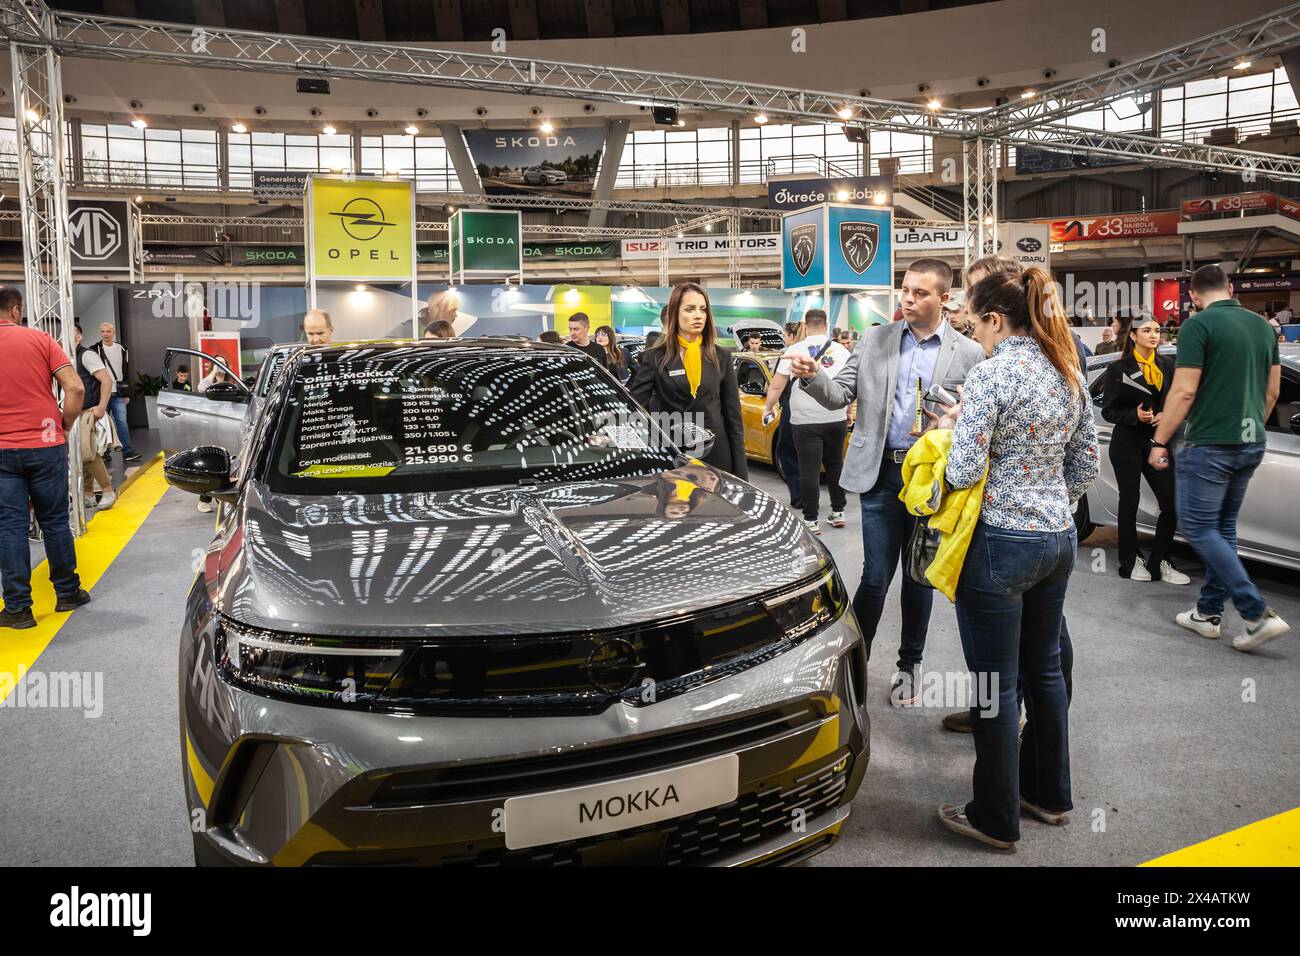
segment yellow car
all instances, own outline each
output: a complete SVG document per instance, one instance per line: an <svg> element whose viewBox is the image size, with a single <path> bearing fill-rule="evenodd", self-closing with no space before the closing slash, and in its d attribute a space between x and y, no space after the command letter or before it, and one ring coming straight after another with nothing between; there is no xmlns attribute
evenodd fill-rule
<svg viewBox="0 0 1300 956"><path fill-rule="evenodd" d="M773 447L781 416L780 406L775 407L776 413L771 423L765 426L762 421L768 388L782 353L774 351L748 352L733 352L740 399L746 454L747 458L780 467ZM846 435L844 452L846 456L856 408L854 404L849 410L850 432Z"/></svg>

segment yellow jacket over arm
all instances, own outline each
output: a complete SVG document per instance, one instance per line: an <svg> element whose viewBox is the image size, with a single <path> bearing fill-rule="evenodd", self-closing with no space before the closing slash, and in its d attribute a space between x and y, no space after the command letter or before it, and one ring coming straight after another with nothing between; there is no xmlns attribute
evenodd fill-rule
<svg viewBox="0 0 1300 956"><path fill-rule="evenodd" d="M987 473L972 487L961 489L946 489L943 478L953 434L950 429L933 429L924 433L910 449L902 467L903 488L898 496L912 515L929 518L929 528L941 534L937 555L926 572L926 579L953 602L965 556L979 517Z"/></svg>

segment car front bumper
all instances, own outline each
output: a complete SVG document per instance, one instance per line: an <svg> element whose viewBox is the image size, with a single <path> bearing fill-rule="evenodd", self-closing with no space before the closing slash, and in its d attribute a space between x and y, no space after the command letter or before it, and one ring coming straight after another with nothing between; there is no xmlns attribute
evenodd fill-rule
<svg viewBox="0 0 1300 956"><path fill-rule="evenodd" d="M869 761L869 727L865 707L866 667L861 638L850 610L838 622L770 661L667 700L637 707L617 702L596 715L544 717L444 717L351 711L268 699L231 687L210 671L211 647L201 639L182 652L182 730L187 798L195 828L195 860L204 865L539 865L586 864L744 865L795 862L826 848L837 838ZM503 833L504 802L511 797L617 781L703 761L727 753L738 754L738 795L734 801L691 814L596 836L511 851Z"/></svg>

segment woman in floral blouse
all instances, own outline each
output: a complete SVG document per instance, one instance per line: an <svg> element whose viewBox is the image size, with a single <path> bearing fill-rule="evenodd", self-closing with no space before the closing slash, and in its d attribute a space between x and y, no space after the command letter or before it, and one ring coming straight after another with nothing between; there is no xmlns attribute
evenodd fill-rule
<svg viewBox="0 0 1300 956"><path fill-rule="evenodd" d="M1063 824L1071 807L1066 695L1060 660L1060 636L1064 598L1077 547L1071 509L1097 476L1099 464L1095 427L1075 347L1050 274L1034 267L1019 275L990 275L968 292L974 336L990 358L970 369L960 401L938 424L955 430L944 477L949 488L970 488L989 469L980 518L969 547L956 593L956 610L966 664L990 699L978 699L972 726L977 755L970 803L940 807L941 822L957 833L1006 849L1018 839L1020 810L1048 824ZM1036 780L1020 779L1017 691L1018 677L1034 734Z"/></svg>

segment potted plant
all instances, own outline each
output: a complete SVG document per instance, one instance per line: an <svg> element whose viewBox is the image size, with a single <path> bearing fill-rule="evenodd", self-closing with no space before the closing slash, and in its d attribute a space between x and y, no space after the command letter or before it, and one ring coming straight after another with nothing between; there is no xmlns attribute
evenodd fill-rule
<svg viewBox="0 0 1300 956"><path fill-rule="evenodd" d="M161 378L139 373L136 377L133 384L132 393L135 397L143 397L145 402L148 428L155 431L159 426L157 406L157 396L163 385Z"/></svg>

